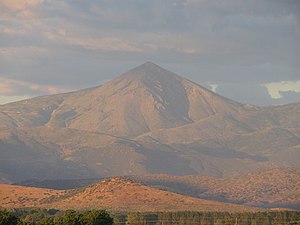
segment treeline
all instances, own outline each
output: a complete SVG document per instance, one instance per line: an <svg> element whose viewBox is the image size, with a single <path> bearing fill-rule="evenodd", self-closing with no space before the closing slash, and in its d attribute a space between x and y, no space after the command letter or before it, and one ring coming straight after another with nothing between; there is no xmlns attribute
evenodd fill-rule
<svg viewBox="0 0 300 225"><path fill-rule="evenodd" d="M300 212L292 211L273 211L271 212L264 212L248 213L250 212L240 213L216 212L174 212L152 213L136 213L120 214L114 215L114 223L117 225L236 225L234 224L243 225L300 225Z"/></svg>
<svg viewBox="0 0 300 225"><path fill-rule="evenodd" d="M75 211L73 210L61 211L53 209L18 209L11 211L0 209L0 225L113 225L111 224L120 225L236 225L234 224L243 225L300 225L300 212L292 211L271 211L251 213L247 212L241 213L215 212L168 212L146 213L126 213L110 214L104 210Z"/></svg>
<svg viewBox="0 0 300 225"><path fill-rule="evenodd" d="M0 211L0 225L113 225L113 218L109 214L109 213L104 210L75 211L73 210L61 211L53 209L19 209L12 211L8 211L4 209Z"/></svg>

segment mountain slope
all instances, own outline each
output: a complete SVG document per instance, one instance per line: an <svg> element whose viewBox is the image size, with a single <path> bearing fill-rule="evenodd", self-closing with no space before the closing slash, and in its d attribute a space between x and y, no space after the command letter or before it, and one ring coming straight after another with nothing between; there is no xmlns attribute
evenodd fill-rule
<svg viewBox="0 0 300 225"><path fill-rule="evenodd" d="M75 96L71 96L65 100L53 114L47 126L58 127L68 127L83 130L104 132L108 134L125 137L133 137L144 133L162 128L168 128L181 126L210 116L216 114L236 113L242 105L224 98L190 81L184 79L154 64L148 62L120 76L108 83L89 92L79 97Z"/></svg>
<svg viewBox="0 0 300 225"><path fill-rule="evenodd" d="M67 94L62 94L47 96L38 97L26 100L11 103L3 105L0 105L0 127L29 127L40 126L46 124L49 120L54 110L58 108L61 103L71 94L69 93Z"/></svg>
<svg viewBox="0 0 300 225"><path fill-rule="evenodd" d="M39 97L0 106L0 181L5 182L14 182L35 178L56 179L83 178L154 173L164 173L176 175L206 175L218 177L227 177L269 168L291 166L300 167L300 103L271 107L258 107L250 105L243 105L218 95L198 85L152 63L148 62L129 71L101 86L65 94Z"/></svg>
<svg viewBox="0 0 300 225"><path fill-rule="evenodd" d="M187 195L208 199L230 203L236 203L260 207L276 207L300 209L300 169L290 168L279 168L252 173L242 176L224 179L218 179L210 177L200 176L181 176L159 175L150 175L133 177L134 180L156 187L175 192Z"/></svg>
<svg viewBox="0 0 300 225"><path fill-rule="evenodd" d="M59 128L38 127L32 128L4 129L0 130L0 147L1 151L0 168L3 173L7 175L12 182L20 181L27 177L31 179L47 179L86 178L108 176L115 174L121 175L134 174L140 174L146 171L140 163L144 156L136 150L136 143L131 141L114 137L109 135L83 131L66 128Z"/></svg>

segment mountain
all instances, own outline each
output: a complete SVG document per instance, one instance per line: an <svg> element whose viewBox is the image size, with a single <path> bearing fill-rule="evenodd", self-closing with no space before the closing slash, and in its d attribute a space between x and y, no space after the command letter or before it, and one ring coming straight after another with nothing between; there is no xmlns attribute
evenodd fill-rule
<svg viewBox="0 0 300 225"><path fill-rule="evenodd" d="M270 107L259 107L247 104L241 104L221 96L193 82L183 78L152 63L148 62L125 73L101 86L64 94L38 97L0 106L0 182L17 182L30 179L77 179L157 173L176 175L202 175L218 177L227 177L245 174L254 171L280 167L300 167L300 103Z"/></svg>
<svg viewBox="0 0 300 225"><path fill-rule="evenodd" d="M50 127L65 127L88 131L99 132L122 137L131 138L157 129L177 127L191 123L216 114L233 114L242 108L242 105L233 101L220 96L196 84L162 68L150 62L144 64L125 73L113 80L102 86L72 93L61 95L41 97L10 104L0 107L4 118L0 120L5 127L33 127L43 125Z"/></svg>
<svg viewBox="0 0 300 225"><path fill-rule="evenodd" d="M192 82L182 78L152 63L148 62L140 66L123 74L117 78L100 87L91 90L81 95L73 95L68 98L56 109L46 126L53 127L68 127L83 130L100 132L121 137L132 138L148 132L160 129L177 127L191 123L216 114L236 113L242 106L230 100L217 95L202 87Z"/></svg>
<svg viewBox="0 0 300 225"><path fill-rule="evenodd" d="M162 190L147 186L129 179L115 177L117 178L106 179L87 187L83 189L75 189L66 191L27 187L3 184L0 185L0 206L7 208L32 207L38 207L66 209L83 209L104 208L113 211L139 211L143 212L156 211L185 211L189 210L206 211L253 211L258 209L249 207L231 204L227 204L213 201L190 197Z"/></svg>

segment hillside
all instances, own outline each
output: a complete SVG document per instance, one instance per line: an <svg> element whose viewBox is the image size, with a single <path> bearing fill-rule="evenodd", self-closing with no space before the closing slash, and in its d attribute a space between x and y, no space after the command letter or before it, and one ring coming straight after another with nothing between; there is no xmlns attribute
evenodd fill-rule
<svg viewBox="0 0 300 225"><path fill-rule="evenodd" d="M300 169L290 168L281 168L279 169L275 169L252 173L242 176L224 179L219 179L210 177L198 176L181 176L159 175L148 175L135 177L133 179L148 185L183 194L196 197L230 203L235 203L259 207L275 207L300 209Z"/></svg>
<svg viewBox="0 0 300 225"><path fill-rule="evenodd" d="M0 207L7 208L12 208L33 207L38 207L42 206L41 200L46 199L52 196L56 196L58 197L64 195L65 191L61 191L49 189L36 188L13 185L7 184L0 184Z"/></svg>
<svg viewBox="0 0 300 225"><path fill-rule="evenodd" d="M158 173L174 175L201 175L219 177L228 177L240 175L255 171L279 167L300 167L300 103L270 107L258 107L247 104L241 104L221 96L193 82L151 63L147 62L121 75L101 86L65 94L38 97L0 106L0 181L8 183L31 179L77 179Z"/></svg>
<svg viewBox="0 0 300 225"><path fill-rule="evenodd" d="M195 175L191 176L175 176L164 174L152 174L136 176L129 176L130 179L147 185L156 188L193 197L229 203L236 203L244 205L266 208L281 208L300 209L300 169L292 168L280 168L251 173L241 176L223 179L211 177ZM82 188L92 184L99 180L103 180L99 178L97 179L61 180L34 180L26 181L16 184L19 185L33 187L41 187L59 190L78 187Z"/></svg>
<svg viewBox="0 0 300 225"><path fill-rule="evenodd" d="M151 211L184 211L188 210L205 211L252 211L256 209L238 205L221 203L197 198L190 197L161 190L138 183L128 179L120 178L110 178L94 184L83 189L75 189L66 191L62 191L38 188L24 187L2 184L0 186L0 206L7 208L29 207L33 206L38 207L65 209L81 209L104 208L113 211L138 211L142 212Z"/></svg>

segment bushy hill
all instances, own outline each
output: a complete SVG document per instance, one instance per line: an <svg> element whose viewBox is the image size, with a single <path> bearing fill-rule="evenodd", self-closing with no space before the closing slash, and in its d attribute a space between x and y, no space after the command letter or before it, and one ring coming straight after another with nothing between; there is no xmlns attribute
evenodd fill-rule
<svg viewBox="0 0 300 225"><path fill-rule="evenodd" d="M186 196L170 192L147 186L129 179L117 177L103 180L85 188L68 190L56 190L18 186L3 184L0 185L0 206L7 208L32 207L56 208L61 209L93 209L104 208L113 211L132 211L136 212L157 211L253 211L257 209L244 206L223 203Z"/></svg>

